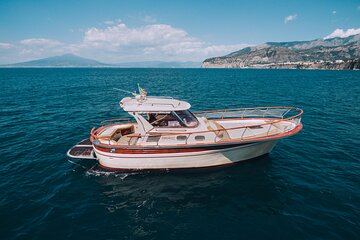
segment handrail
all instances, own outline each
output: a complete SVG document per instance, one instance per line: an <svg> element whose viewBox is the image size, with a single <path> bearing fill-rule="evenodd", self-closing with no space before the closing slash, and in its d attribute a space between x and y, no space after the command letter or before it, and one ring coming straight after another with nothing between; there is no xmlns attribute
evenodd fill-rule
<svg viewBox="0 0 360 240"><path fill-rule="evenodd" d="M216 112L226 112L228 113L234 111L242 111L263 109L266 113L270 109L287 109L286 113L283 113L281 118L274 118L278 119L269 123L265 123L252 125L235 127L229 128L224 128L220 131L227 131L241 129L245 129L240 139L243 139L244 133L249 129L254 127L258 127L262 126L269 125L269 130L268 128L267 136L268 136L270 129L272 125L280 122L287 121L295 119L298 119L296 126L300 125L301 117L303 113L302 109L294 107L278 106L272 107L266 107L244 108L239 108L219 110L210 110L194 112L194 114ZM219 131L218 129L214 129L210 130L193 132L189 133L190 132L180 132L158 133L151 133L151 136L165 136L184 135L188 135L188 139L192 134L202 134L206 133L211 132L215 133ZM110 137L103 137L96 135L106 126L103 126L97 129L93 128L90 133L92 141L96 139L103 139L107 140ZM298 111L298 113L293 116L286 118L282 118L292 110ZM150 135L149 131L148 133L142 135L138 134L136 137L142 138ZM246 118L243 113L241 118ZM220 119L225 118L223 114ZM135 136L130 136L130 138L135 137ZM109 121L106 120L101 123ZM265 115L267 115L263 114L263 119Z"/></svg>
<svg viewBox="0 0 360 240"><path fill-rule="evenodd" d="M210 110L196 111L192 113L196 114L203 113L215 112L219 112L228 111L226 112L232 111L247 110L264 109L273 109L284 108L292 110L299 110L304 111L301 109L296 107L286 106L259 106L261 107L245 108L232 108L228 109L214 110Z"/></svg>

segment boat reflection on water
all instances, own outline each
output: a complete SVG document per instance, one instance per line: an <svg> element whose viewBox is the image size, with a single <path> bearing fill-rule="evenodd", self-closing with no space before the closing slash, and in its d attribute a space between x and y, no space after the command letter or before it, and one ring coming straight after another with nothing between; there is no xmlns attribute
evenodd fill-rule
<svg viewBox="0 0 360 240"><path fill-rule="evenodd" d="M272 166L273 162L270 155L265 155L248 162L244 162L231 167L225 167L220 170L203 172L185 172L143 171L139 172L107 171L99 167L85 173L98 183L98 187L101 192L98 199L111 216L120 216L131 224L119 223L117 227L138 237L143 236L159 236L159 234L171 234L184 228L196 232L196 222L204 221L204 213L211 218L220 220L217 216L221 216L229 207L238 209L237 214L241 212L245 215L250 211L272 216L276 212L281 212L284 201L278 191L281 182L274 182L272 175L276 169ZM227 213L227 218L232 217L237 221L242 221L246 218ZM179 225L180 219L189 217L193 220ZM236 187L232 186L234 182L242 183ZM255 204L261 202L261 205Z"/></svg>

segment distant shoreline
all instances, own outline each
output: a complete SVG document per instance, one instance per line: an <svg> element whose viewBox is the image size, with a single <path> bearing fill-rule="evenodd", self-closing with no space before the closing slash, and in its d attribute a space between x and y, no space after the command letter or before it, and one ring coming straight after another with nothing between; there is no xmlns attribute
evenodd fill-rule
<svg viewBox="0 0 360 240"><path fill-rule="evenodd" d="M155 67L149 66L150 67L143 66L145 67L137 66L1 66L0 64L0 68L201 68L201 66L199 67Z"/></svg>
<svg viewBox="0 0 360 240"><path fill-rule="evenodd" d="M253 67L246 67L238 68L234 67L230 68L224 67L209 67L211 68L203 67L117 67L105 66L101 67L87 66L35 66L0 66L0 69L199 69L210 70L208 69L215 70L222 70L226 69L231 70L295 70L306 70L313 71L317 70L326 71L356 71L360 70L360 69L339 69L333 68L329 69L323 68L275 68Z"/></svg>

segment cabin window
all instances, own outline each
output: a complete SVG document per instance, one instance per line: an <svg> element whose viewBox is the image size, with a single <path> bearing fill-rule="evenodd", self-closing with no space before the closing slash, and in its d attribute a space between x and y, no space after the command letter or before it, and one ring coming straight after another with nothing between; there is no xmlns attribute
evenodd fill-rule
<svg viewBox="0 0 360 240"><path fill-rule="evenodd" d="M186 110L187 111L177 111L175 112L177 115L179 117L186 127L195 127L199 124L197 119L190 111Z"/></svg>
<svg viewBox="0 0 360 240"><path fill-rule="evenodd" d="M184 135L180 135L175 138L179 141L185 141L187 138L188 137Z"/></svg>
<svg viewBox="0 0 360 240"><path fill-rule="evenodd" d="M177 118L171 112L169 113L149 113L148 116L148 120L151 125L155 127L181 127L181 124Z"/></svg>
<svg viewBox="0 0 360 240"><path fill-rule="evenodd" d="M147 142L155 142L155 143L159 141L161 137L162 136L149 136L146 141Z"/></svg>
<svg viewBox="0 0 360 240"><path fill-rule="evenodd" d="M205 136L201 135L197 135L196 137L195 135L195 140L198 141L204 141L205 140Z"/></svg>
<svg viewBox="0 0 360 240"><path fill-rule="evenodd" d="M150 124L155 127L168 127L172 128L181 127L195 127L199 124L196 118L191 112L187 111L171 111L173 112L163 113L149 113L147 114L147 118Z"/></svg>

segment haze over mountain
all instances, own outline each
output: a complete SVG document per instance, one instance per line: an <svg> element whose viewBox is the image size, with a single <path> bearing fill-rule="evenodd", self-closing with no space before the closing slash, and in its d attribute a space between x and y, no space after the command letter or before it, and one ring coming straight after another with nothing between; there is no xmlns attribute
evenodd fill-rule
<svg viewBox="0 0 360 240"><path fill-rule="evenodd" d="M84 58L71 54L63 54L65 55L51 57L35 60L5 65L2 66L15 67L93 67L105 66L109 65L99 62L95 60Z"/></svg>
<svg viewBox="0 0 360 240"><path fill-rule="evenodd" d="M207 68L294 68L329 69L360 69L360 34L344 38L318 39L310 41L278 42L269 42L257 46L245 48L221 57L216 57L207 59L203 62L202 67Z"/></svg>
<svg viewBox="0 0 360 240"><path fill-rule="evenodd" d="M63 54L65 55L51 57L35 60L30 61L11 64L3 65L0 67L97 67L130 68L184 68L198 68L201 66L201 62L173 62L153 61L133 62L114 64L110 64L104 63L91 59L85 58L71 54Z"/></svg>

